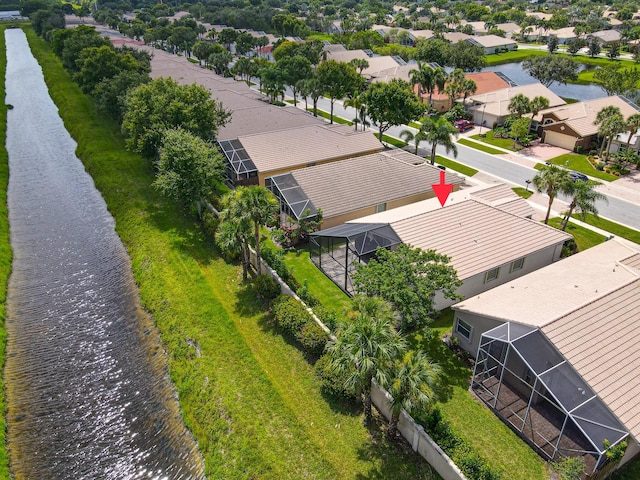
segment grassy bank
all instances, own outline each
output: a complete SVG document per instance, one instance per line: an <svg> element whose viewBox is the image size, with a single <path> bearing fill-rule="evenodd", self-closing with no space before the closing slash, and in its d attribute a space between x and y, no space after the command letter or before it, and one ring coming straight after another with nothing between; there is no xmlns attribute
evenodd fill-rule
<svg viewBox="0 0 640 480"><path fill-rule="evenodd" d="M12 253L9 235L9 225L7 203L7 190L9 173L7 152L5 147L6 139L6 130L7 108L3 101L0 107L0 367L4 372L6 338L5 319L6 298L8 279L11 271ZM9 478L8 456L6 442L6 405L4 381L0 378L0 478ZM6 54L4 31L7 26L0 26L0 91L5 91Z"/></svg>
<svg viewBox="0 0 640 480"><path fill-rule="evenodd" d="M424 478L427 465L403 446L389 445L377 429L369 430L363 426L360 412L324 398L312 368L302 353L289 341L273 331L263 308L250 288L242 284L240 269L221 260L197 224L171 203L151 188L152 172L147 161L124 150L118 125L96 114L91 100L81 94L44 42L28 31L30 44L44 71L49 88L69 131L78 143L78 153L116 220L116 230L128 250L143 306L153 314L167 351L171 378L176 386L185 423L194 435L205 459L207 477L228 479L373 478Z"/></svg>

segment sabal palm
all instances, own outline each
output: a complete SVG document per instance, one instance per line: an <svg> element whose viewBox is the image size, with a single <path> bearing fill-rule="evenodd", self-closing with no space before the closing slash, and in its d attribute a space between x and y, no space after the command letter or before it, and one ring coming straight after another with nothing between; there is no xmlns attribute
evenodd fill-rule
<svg viewBox="0 0 640 480"><path fill-rule="evenodd" d="M530 112L531 108L531 104L529 98L522 94L518 94L511 98L508 106L508 110L513 114L520 118L526 113Z"/></svg>
<svg viewBox="0 0 640 480"><path fill-rule="evenodd" d="M629 136L627 140L626 146L626 150L628 150L633 135L637 133L640 129L640 113L636 114L632 114L626 121L626 129L629 130Z"/></svg>
<svg viewBox="0 0 640 480"><path fill-rule="evenodd" d="M391 416L387 432L388 438L395 438L400 415L403 409L410 415L417 410L425 410L433 403L436 397L436 390L441 372L440 366L430 360L423 351L408 351L402 360L396 364L391 374L392 378L386 388L392 397L390 404Z"/></svg>
<svg viewBox="0 0 640 480"><path fill-rule="evenodd" d="M371 387L373 378L381 384L387 384L387 370L392 363L406 348L406 343L393 327L395 320L392 310L386 302L376 297L367 297L360 300L354 317L347 323L339 327L336 333L336 339L329 342L327 349L330 361L331 368L340 373L345 375L347 386L359 395L363 403L365 416L368 422L372 416L371 403Z"/></svg>
<svg viewBox="0 0 640 480"><path fill-rule="evenodd" d="M572 214L575 210L582 213L583 217L588 213L593 213L597 218L598 212L596 202L600 200L608 203L607 197L594 189L599 183L578 180L569 184L566 192L573 197L569 205L569 209L566 214L563 223L562 228L563 232L567 226Z"/></svg>
<svg viewBox="0 0 640 480"><path fill-rule="evenodd" d="M263 187L254 185L247 187L238 187L236 190L238 197L238 210L237 214L244 219L248 219L252 222L254 230L254 237L257 262L256 272L259 276L262 272L261 264L260 241L260 227L267 224L278 212L278 202L270 191Z"/></svg>
<svg viewBox="0 0 640 480"><path fill-rule="evenodd" d="M607 147L605 156L608 160L613 138L617 136L620 133L624 131L626 126L624 118L621 114L619 115L616 114L606 119L600 127L600 134L604 136L607 144Z"/></svg>
<svg viewBox="0 0 640 480"><path fill-rule="evenodd" d="M540 96L535 96L530 102L529 109L531 114L532 114L529 125L529 130L531 127L531 123L536 115L542 110L549 108L550 102L546 97Z"/></svg>
<svg viewBox="0 0 640 480"><path fill-rule="evenodd" d="M610 106L603 107L597 114L593 124L602 128L605 123L613 116L618 116L622 117L621 111L618 106L608 105ZM600 155L602 155L602 151L604 150L604 146L608 136L601 131L600 134L603 138L603 140L600 149Z"/></svg>
<svg viewBox="0 0 640 480"><path fill-rule="evenodd" d="M225 196L222 201L224 206L220 216L220 224L216 230L215 239L216 243L223 252L233 256L240 254L243 270L243 280L247 280L250 259L248 245L251 234L251 223L249 219L242 214L242 205L240 201L240 195L241 190L234 190Z"/></svg>
<svg viewBox="0 0 640 480"><path fill-rule="evenodd" d="M569 172L554 165L544 165L539 173L534 176L533 181L534 186L538 192L546 193L549 198L549 203L545 218L544 223L548 225L548 222L553 202L559 193L566 192L571 182Z"/></svg>
<svg viewBox="0 0 640 480"><path fill-rule="evenodd" d="M436 151L437 145L441 145L445 147L447 154L451 151L454 153L454 157L457 157L457 148L453 139L459 135L459 131L443 117L426 117L421 120L422 124L420 131L425 134L425 140L431 144L431 149L430 164L435 164Z"/></svg>
<svg viewBox="0 0 640 480"><path fill-rule="evenodd" d="M433 94L437 87L438 91L443 90L446 76L445 72L441 67L435 68L425 64L419 64L418 70L412 70L410 79L412 84L418 84L419 88L419 94L423 91L429 94L429 104L431 104Z"/></svg>

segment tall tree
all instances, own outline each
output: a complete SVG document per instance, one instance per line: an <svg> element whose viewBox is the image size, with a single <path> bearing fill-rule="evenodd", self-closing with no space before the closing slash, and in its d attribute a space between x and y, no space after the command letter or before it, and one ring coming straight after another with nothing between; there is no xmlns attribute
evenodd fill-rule
<svg viewBox="0 0 640 480"><path fill-rule="evenodd" d="M407 129L400 131L400 137L407 143L414 142L415 150L415 155L418 155L419 145L421 142L427 139L426 133L420 130L414 134L412 130Z"/></svg>
<svg viewBox="0 0 640 480"><path fill-rule="evenodd" d="M252 235L252 227L250 219L244 214L243 207L239 196L242 191L237 189L232 191L224 197L222 201L223 209L220 216L220 222L215 234L215 241L219 248L227 255L234 257L240 255L244 281L248 280L248 276L250 261L249 240Z"/></svg>
<svg viewBox="0 0 640 480"><path fill-rule="evenodd" d="M435 68L423 63L418 63L418 69L410 70L410 80L413 85L418 85L418 96L423 92L429 94L429 104L432 104L432 97L436 89L441 92L444 88L446 76L445 70L439 67Z"/></svg>
<svg viewBox="0 0 640 480"><path fill-rule="evenodd" d="M294 106L297 106L298 88L298 82L311 77L312 73L311 63L308 59L300 55L295 55L292 57L286 57L280 60L276 63L277 67L282 71L282 77L284 84L289 86L293 94Z"/></svg>
<svg viewBox="0 0 640 480"><path fill-rule="evenodd" d="M400 415L403 409L411 415L418 411L425 411L436 400L436 391L441 371L440 366L430 360L424 352L412 350L404 354L403 358L392 367L391 380L385 387L392 397L390 404L391 416L386 436L391 439L395 438Z"/></svg>
<svg viewBox="0 0 640 480"><path fill-rule="evenodd" d="M542 193L546 193L549 198L548 208L546 214L544 222L546 225L548 222L553 202L557 195L566 191L571 181L568 171L567 171L552 164L550 165L542 165L540 172L533 177L533 184L537 191Z"/></svg>
<svg viewBox="0 0 640 480"><path fill-rule="evenodd" d="M371 84L368 89L363 95L364 102L367 106L368 114L372 121L377 124L379 132L379 139L382 143L384 134L390 127L406 124L413 120L418 119L425 111L426 107L418 99L407 82L398 79L394 79L389 83L379 82Z"/></svg>
<svg viewBox="0 0 640 480"><path fill-rule="evenodd" d="M254 185L247 187L238 187L238 200L242 215L251 220L254 230L254 238L257 261L256 271L258 275L262 274L260 244L260 228L266 225L274 219L278 212L278 202L270 191L263 187Z"/></svg>
<svg viewBox="0 0 640 480"><path fill-rule="evenodd" d="M596 206L596 201L604 201L608 203L607 197L594 189L600 184L589 181L577 180L568 184L565 193L569 194L572 198L567 212L563 220L562 230L565 231L572 214L575 210L581 213L583 217L588 213L598 216L598 210Z"/></svg>
<svg viewBox="0 0 640 480"><path fill-rule="evenodd" d="M333 114L335 101L343 98L355 90L360 86L362 77L359 75L354 67L345 62L339 62L330 59L321 63L317 68L317 76L319 83L322 87L323 93L329 97L330 101L330 123L333 123Z"/></svg>
<svg viewBox="0 0 640 480"><path fill-rule="evenodd" d="M401 327L424 325L429 324L434 312L433 302L436 292L442 292L446 298L457 299L456 289L461 285L455 269L449 264L450 258L431 250L425 251L401 243L395 251L378 248L375 257L366 264L357 264L352 278L357 292L369 296L378 296L389 302L401 314Z"/></svg>
<svg viewBox="0 0 640 480"><path fill-rule="evenodd" d="M637 85L640 80L640 71L636 67L630 68L621 68L617 63L611 63L603 67L597 68L594 74L594 79L599 83L601 88L610 96L615 95L621 95L637 89Z"/></svg>
<svg viewBox="0 0 640 480"><path fill-rule="evenodd" d="M371 395L372 379L381 384L388 384L386 375L389 367L402 351L406 350L406 344L394 328L394 314L389 305L380 298L354 297L354 304L356 304L356 316L348 322L339 326L336 332L336 339L329 342L327 348L327 354L330 359L331 368L337 372L345 375L348 388L354 391L362 400L366 420L370 422L372 418Z"/></svg>
<svg viewBox="0 0 640 480"><path fill-rule="evenodd" d="M511 98L508 106L508 110L514 115L518 118L521 118L525 114L530 112L531 108L531 104L529 98L523 94L518 94Z"/></svg>
<svg viewBox="0 0 640 480"><path fill-rule="evenodd" d="M530 102L530 111L531 115L529 123L529 129L530 131L532 121L538 114L542 110L549 108L550 104L549 100L545 97L541 96L535 96Z"/></svg>
<svg viewBox="0 0 640 480"><path fill-rule="evenodd" d="M531 57L523 61L522 68L548 88L554 82L565 84L569 81L573 81L577 79L579 64L572 59L565 56L554 55L541 56Z"/></svg>
<svg viewBox="0 0 640 480"><path fill-rule="evenodd" d="M448 121L443 117L426 117L421 120L421 126L420 130L425 134L424 140L430 143L431 147L430 164L435 165L436 151L438 145L444 146L447 153L452 152L457 158L457 148L454 139L459 135L459 131Z"/></svg>
<svg viewBox="0 0 640 480"><path fill-rule="evenodd" d="M640 131L640 113L636 113L627 118L625 128L629 131L629 135L626 144L626 150L629 150L629 148L632 137Z"/></svg>

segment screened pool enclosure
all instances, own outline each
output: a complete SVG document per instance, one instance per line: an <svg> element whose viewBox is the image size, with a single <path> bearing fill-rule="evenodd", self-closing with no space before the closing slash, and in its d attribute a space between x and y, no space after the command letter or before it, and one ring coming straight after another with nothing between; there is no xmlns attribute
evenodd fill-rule
<svg viewBox="0 0 640 480"><path fill-rule="evenodd" d="M345 292L352 296L354 292L351 275L355 270L355 265L359 263L367 263L375 254L377 248L393 249L402 242L391 226L387 224L373 223L349 223L311 234L310 241L311 245L310 252L311 260L320 269Z"/></svg>
<svg viewBox="0 0 640 480"><path fill-rule="evenodd" d="M472 387L478 396L515 429L545 457L558 462L566 457L583 456L589 475L606 463L605 439L613 446L626 438L627 432L623 425L538 328L508 322L484 333L481 339L472 381Z"/></svg>

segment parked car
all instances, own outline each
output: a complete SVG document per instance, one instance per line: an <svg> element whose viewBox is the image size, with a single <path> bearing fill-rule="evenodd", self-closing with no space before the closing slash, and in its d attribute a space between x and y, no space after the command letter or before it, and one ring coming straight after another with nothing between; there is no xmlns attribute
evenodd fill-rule
<svg viewBox="0 0 640 480"><path fill-rule="evenodd" d="M474 122L469 120L463 119L462 120L458 120L454 123L454 127L458 129L461 132L463 132L474 127Z"/></svg>
<svg viewBox="0 0 640 480"><path fill-rule="evenodd" d="M571 171L570 170L569 175L573 181L582 180L580 181L588 182L589 179L588 176L580 172L575 171Z"/></svg>

